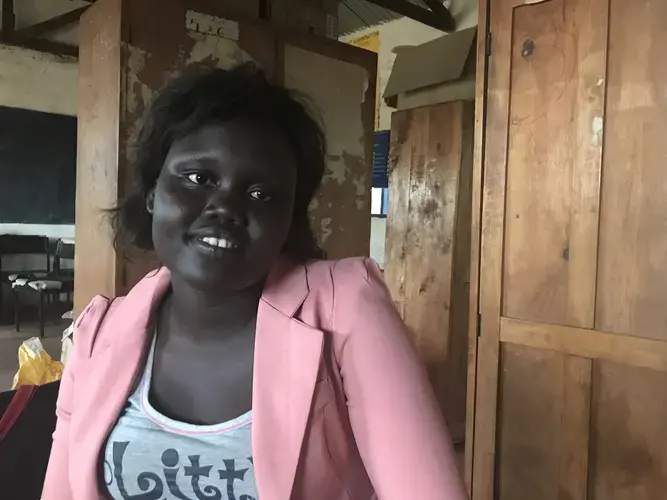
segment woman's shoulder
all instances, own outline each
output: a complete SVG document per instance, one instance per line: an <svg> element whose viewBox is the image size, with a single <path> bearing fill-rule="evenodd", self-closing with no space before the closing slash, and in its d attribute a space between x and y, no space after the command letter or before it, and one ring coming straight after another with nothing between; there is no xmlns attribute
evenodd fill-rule
<svg viewBox="0 0 667 500"><path fill-rule="evenodd" d="M349 285L369 283L375 280L383 281L381 269L373 259L366 257L354 257L337 260L325 260L313 261L306 264L306 268L310 283L331 281L335 284L345 284Z"/></svg>
<svg viewBox="0 0 667 500"><path fill-rule="evenodd" d="M79 315L78 315L74 324L74 341L77 346L79 353L83 352L89 357L99 332L102 323L109 314L112 309L116 309L123 301L125 297L120 297L111 299L102 295L98 295L93 298Z"/></svg>
<svg viewBox="0 0 667 500"><path fill-rule="evenodd" d="M382 271L374 260L366 257L356 257L338 260L318 261L307 264L306 269L309 293L330 300L334 314L338 311L349 311L363 307L369 301L393 305L390 295L384 282Z"/></svg>

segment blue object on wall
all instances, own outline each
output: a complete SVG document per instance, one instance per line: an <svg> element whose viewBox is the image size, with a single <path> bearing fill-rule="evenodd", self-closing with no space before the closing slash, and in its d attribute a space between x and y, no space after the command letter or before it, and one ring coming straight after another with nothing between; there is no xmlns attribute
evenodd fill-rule
<svg viewBox="0 0 667 500"><path fill-rule="evenodd" d="M390 130L380 131L374 133L373 161L372 180L372 187L377 188L388 188L388 166L389 154Z"/></svg>

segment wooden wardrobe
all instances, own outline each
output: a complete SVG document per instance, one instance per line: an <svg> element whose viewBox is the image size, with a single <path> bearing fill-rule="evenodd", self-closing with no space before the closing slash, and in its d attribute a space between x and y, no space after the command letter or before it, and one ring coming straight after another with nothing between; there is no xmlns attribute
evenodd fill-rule
<svg viewBox="0 0 667 500"><path fill-rule="evenodd" d="M478 64L477 106L472 287L473 318L479 313L479 332L472 326L468 424L467 477L473 500L665 500L667 493L667 5L663 0L493 0L480 2L480 36Z"/></svg>
<svg viewBox="0 0 667 500"><path fill-rule="evenodd" d="M78 149L76 216L77 250L76 262L75 305L77 312L96 294L115 295L124 293L157 263L150 256L139 255L129 262L114 252L103 210L112 207L122 198L131 182L130 164L135 153L136 140L142 119L153 96L171 76L177 74L190 64L227 68L246 61L253 61L261 66L273 80L306 94L324 126L328 140L327 171L320 191L310 210L314 227L331 259L369 254L371 168L377 56L367 51L328 39L281 28L244 13L241 2L221 2L213 0L97 0L81 18L78 96Z"/></svg>

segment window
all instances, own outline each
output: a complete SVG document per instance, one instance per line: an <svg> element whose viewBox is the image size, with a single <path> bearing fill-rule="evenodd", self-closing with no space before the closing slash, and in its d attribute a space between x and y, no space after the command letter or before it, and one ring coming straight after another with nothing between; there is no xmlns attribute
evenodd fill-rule
<svg viewBox="0 0 667 500"><path fill-rule="evenodd" d="M386 217L387 213L388 195L388 188L377 188L373 187L371 194L371 215L378 217Z"/></svg>

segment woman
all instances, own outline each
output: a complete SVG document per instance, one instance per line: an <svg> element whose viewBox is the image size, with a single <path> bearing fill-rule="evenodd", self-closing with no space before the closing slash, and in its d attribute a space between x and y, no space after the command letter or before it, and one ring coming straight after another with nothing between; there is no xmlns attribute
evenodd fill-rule
<svg viewBox="0 0 667 500"><path fill-rule="evenodd" d="M65 373L58 404L58 422L43 495L44 500L132 499L327 500L402 500L416 498L459 500L465 497L446 430L428 382L376 266L366 258L334 262L322 261L306 213L325 169L325 138L317 123L293 93L270 83L251 65L227 71L215 70L175 80L155 99L142 133L137 161L136 189L116 211L117 241L130 239L137 247L154 250L164 266L141 281L123 300L95 299L77 319L74 353Z"/></svg>

